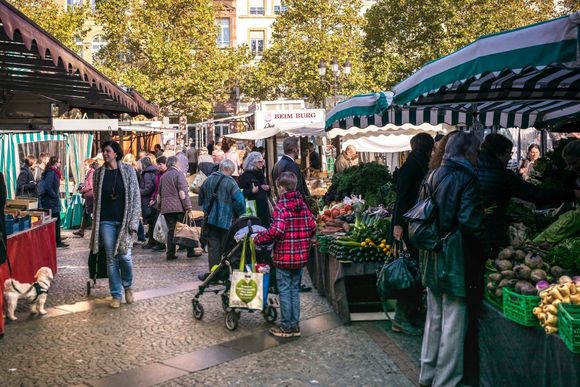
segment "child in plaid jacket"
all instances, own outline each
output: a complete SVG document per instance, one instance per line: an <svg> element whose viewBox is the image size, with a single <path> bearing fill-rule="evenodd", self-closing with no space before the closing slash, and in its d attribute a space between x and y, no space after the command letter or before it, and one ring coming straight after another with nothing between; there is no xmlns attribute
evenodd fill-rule
<svg viewBox="0 0 580 387"><path fill-rule="evenodd" d="M255 245L261 245L274 243L273 260L276 271L276 277L280 301L281 315L281 325L270 329L270 333L279 337L287 337L300 336L299 322L300 316L300 301L299 294L301 282L302 268L307 265L311 238L315 231L316 227L314 218L300 193L296 191L297 178L293 172L283 172L276 182L280 198L274 209L272 225L268 229L257 234L254 238Z"/></svg>

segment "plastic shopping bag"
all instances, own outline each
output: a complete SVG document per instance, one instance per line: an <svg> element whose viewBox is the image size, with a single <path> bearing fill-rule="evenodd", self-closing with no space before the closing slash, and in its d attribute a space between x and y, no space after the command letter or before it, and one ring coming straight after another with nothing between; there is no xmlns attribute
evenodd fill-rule
<svg viewBox="0 0 580 387"><path fill-rule="evenodd" d="M153 236L156 241L160 243L166 243L167 235L169 230L168 229L165 219L163 215L159 215L159 216L156 222L153 233Z"/></svg>

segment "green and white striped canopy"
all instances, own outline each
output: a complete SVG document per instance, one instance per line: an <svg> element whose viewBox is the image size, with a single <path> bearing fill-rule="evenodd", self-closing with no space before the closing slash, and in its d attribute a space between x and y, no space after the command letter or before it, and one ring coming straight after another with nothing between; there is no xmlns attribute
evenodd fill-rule
<svg viewBox="0 0 580 387"><path fill-rule="evenodd" d="M455 103L477 103L499 101L520 101L571 100L580 101L580 49L578 45L579 35L580 11L568 16L497 34L484 36L467 46L447 56L429 63L393 88L395 103L400 106L408 105L419 106L449 105Z"/></svg>
<svg viewBox="0 0 580 387"><path fill-rule="evenodd" d="M477 121L484 126L519 127L552 127L580 116L580 11L565 17L493 35L484 36L460 50L445 57L429 63L393 88L393 104L388 108L374 104L363 107L361 98L355 97L350 99L358 102L357 110L351 112L343 108L349 106L349 99L338 105L328 114L327 129L357 126L411 123L417 125L424 123L436 124L445 123L451 125L465 124L471 126ZM365 109L371 114L364 114Z"/></svg>

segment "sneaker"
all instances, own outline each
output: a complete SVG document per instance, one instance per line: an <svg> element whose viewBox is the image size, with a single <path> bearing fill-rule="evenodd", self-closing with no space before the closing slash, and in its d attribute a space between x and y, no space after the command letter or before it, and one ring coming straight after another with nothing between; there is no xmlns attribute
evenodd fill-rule
<svg viewBox="0 0 580 387"><path fill-rule="evenodd" d="M423 331L421 329L414 326L410 323L406 321L402 321L396 322L397 321L392 321L392 325L391 329L393 332L402 333L411 336L418 336L422 335Z"/></svg>
<svg viewBox="0 0 580 387"><path fill-rule="evenodd" d="M134 301L134 297L132 289L128 288L129 289L125 289L125 299L127 304L132 304Z"/></svg>
<svg viewBox="0 0 580 387"><path fill-rule="evenodd" d="M120 308L121 304L121 300L116 298L113 298L109 305L110 308L116 309Z"/></svg>
<svg viewBox="0 0 580 387"><path fill-rule="evenodd" d="M59 243L55 246L58 248L68 248L69 246L69 244L61 242L62 243Z"/></svg>
<svg viewBox="0 0 580 387"><path fill-rule="evenodd" d="M295 327L291 329L292 335L294 337L300 337L301 335L300 327L298 326Z"/></svg>
<svg viewBox="0 0 580 387"><path fill-rule="evenodd" d="M286 329L280 326L276 326L269 329L269 333L277 337L287 338L292 337L294 336L294 332L290 329Z"/></svg>

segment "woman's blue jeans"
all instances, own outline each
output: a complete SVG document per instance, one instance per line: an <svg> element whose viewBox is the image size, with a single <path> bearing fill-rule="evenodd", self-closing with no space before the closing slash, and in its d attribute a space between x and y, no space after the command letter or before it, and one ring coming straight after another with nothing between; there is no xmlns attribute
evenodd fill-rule
<svg viewBox="0 0 580 387"><path fill-rule="evenodd" d="M129 248L126 254L120 254L114 255L115 247L121 226L121 222L111 221L101 221L99 229L100 241L100 245L104 247L107 259L107 270L109 282L109 286L112 297L116 299L122 299L123 290L131 288L132 284L132 266L131 249Z"/></svg>

